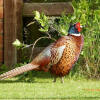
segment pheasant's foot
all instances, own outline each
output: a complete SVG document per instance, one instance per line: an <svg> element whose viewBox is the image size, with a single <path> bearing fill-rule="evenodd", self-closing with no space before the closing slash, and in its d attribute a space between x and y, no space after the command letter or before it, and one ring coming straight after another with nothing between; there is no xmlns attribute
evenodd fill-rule
<svg viewBox="0 0 100 100"><path fill-rule="evenodd" d="M56 78L57 78L55 75L53 82L56 82Z"/></svg>
<svg viewBox="0 0 100 100"><path fill-rule="evenodd" d="M65 78L61 77L61 83L64 83L64 79Z"/></svg>

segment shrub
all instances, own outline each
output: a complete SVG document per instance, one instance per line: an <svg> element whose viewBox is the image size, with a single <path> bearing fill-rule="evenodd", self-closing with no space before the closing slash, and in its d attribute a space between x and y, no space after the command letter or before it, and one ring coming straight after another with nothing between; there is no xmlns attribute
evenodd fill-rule
<svg viewBox="0 0 100 100"><path fill-rule="evenodd" d="M82 24L85 25L85 29L84 27L82 34L83 32L84 38L84 45L83 52L81 54L80 61L79 59L77 66L78 64L77 68L79 68L79 70L77 69L78 72L87 76L91 78L96 78L100 77L100 56L99 58L100 54L100 42L99 44L100 40L100 5L99 7L100 1L98 0L79 0L77 3L77 0L74 0L73 3L74 9L75 11L72 17L71 15L69 18L72 22L77 21L78 21Z"/></svg>

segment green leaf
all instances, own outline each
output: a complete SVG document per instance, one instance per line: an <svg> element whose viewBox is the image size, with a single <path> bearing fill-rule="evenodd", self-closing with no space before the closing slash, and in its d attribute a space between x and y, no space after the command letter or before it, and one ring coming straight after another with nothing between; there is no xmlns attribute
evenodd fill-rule
<svg viewBox="0 0 100 100"><path fill-rule="evenodd" d="M21 48L23 45L17 38L12 44L17 48Z"/></svg>
<svg viewBox="0 0 100 100"><path fill-rule="evenodd" d="M40 28L39 31L43 32L47 32L49 30L47 29Z"/></svg>
<svg viewBox="0 0 100 100"><path fill-rule="evenodd" d="M12 44L15 46L21 46L22 44L17 38Z"/></svg>
<svg viewBox="0 0 100 100"><path fill-rule="evenodd" d="M38 11L34 11L34 15L35 15L34 19L39 20L40 18L40 13Z"/></svg>

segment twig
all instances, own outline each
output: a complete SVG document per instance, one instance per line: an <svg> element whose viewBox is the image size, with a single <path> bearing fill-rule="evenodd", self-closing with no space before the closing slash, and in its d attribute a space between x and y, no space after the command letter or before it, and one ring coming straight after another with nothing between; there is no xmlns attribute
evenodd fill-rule
<svg viewBox="0 0 100 100"><path fill-rule="evenodd" d="M36 20L34 18L33 22L30 22L27 26L27 27L35 23L37 23L40 27L44 29L44 27L40 24L42 23L40 23ZM47 32L44 33L47 34L51 39L51 35Z"/></svg>
<svg viewBox="0 0 100 100"><path fill-rule="evenodd" d="M49 27L58 32L59 35L60 33L55 27L51 26Z"/></svg>
<svg viewBox="0 0 100 100"><path fill-rule="evenodd" d="M29 44L31 45L27 45L21 49L23 49L28 48L34 44Z"/></svg>
<svg viewBox="0 0 100 100"><path fill-rule="evenodd" d="M49 36L47 37L51 38L51 36L48 32L44 32Z"/></svg>
<svg viewBox="0 0 100 100"><path fill-rule="evenodd" d="M28 27L36 22L29 22L31 23L27 24L27 28Z"/></svg>

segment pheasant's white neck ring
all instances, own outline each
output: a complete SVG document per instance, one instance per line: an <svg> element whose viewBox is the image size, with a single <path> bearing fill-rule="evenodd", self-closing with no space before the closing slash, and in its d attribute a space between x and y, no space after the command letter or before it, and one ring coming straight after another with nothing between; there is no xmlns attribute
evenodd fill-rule
<svg viewBox="0 0 100 100"><path fill-rule="evenodd" d="M70 34L76 36L80 36L82 34Z"/></svg>

